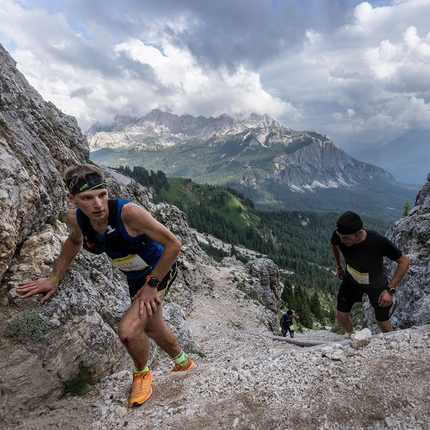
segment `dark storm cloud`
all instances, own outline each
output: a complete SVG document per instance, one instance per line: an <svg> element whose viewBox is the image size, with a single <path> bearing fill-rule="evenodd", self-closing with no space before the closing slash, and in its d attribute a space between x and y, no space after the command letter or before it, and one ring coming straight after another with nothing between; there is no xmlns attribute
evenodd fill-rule
<svg viewBox="0 0 430 430"><path fill-rule="evenodd" d="M159 31L170 36L172 42L178 46L186 46L201 63L209 67L218 67L224 64L231 68L241 63L257 67L273 58L281 52L300 45L309 22L309 10L305 9L318 2L258 0L220 0L216 1L186 0L145 1L135 0L122 1L120 9L111 2L93 1L91 2L80 0L67 3L68 11L76 16L76 22L89 21L102 28L108 29L119 38L142 33L159 20ZM189 19L193 24L181 30L169 25L168 20L176 21L181 14ZM329 5L328 1L320 2Z"/></svg>
<svg viewBox="0 0 430 430"><path fill-rule="evenodd" d="M145 33L152 25L157 24L159 34L169 35L173 44L179 47L186 47L195 57L202 67L217 68L224 65L231 69L243 64L256 70L276 57L282 52L301 49L305 32L309 28L324 32L338 28L350 20L354 6L361 2L356 0L333 1L329 0L222 0L215 1L189 0L123 0L119 8L118 2L97 0L90 2L86 0L76 0L66 3L67 12L76 17L76 22L93 23L93 27L103 28L107 36L119 40ZM183 15L191 24L180 30L171 24Z"/></svg>

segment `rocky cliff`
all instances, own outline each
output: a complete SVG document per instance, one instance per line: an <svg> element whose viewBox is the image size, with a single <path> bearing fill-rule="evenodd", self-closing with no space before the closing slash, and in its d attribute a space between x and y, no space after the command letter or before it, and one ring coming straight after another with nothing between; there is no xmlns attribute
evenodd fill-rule
<svg viewBox="0 0 430 430"><path fill-rule="evenodd" d="M51 103L45 101L28 83L22 74L17 70L15 62L0 44L0 160L0 175L1 179L0 200L0 275L4 274L18 246L30 232L41 229L49 217L56 216L66 209L66 201L62 186L61 175L67 166L88 160L89 150L85 137L81 134L76 120L72 117L65 115Z"/></svg>
<svg viewBox="0 0 430 430"><path fill-rule="evenodd" d="M419 326L430 322L430 211L430 173L426 182L418 195L414 206L407 216L397 221L386 235L401 248L410 260L410 268L400 287L396 299L392 319L394 326L403 328L415 325Z"/></svg>

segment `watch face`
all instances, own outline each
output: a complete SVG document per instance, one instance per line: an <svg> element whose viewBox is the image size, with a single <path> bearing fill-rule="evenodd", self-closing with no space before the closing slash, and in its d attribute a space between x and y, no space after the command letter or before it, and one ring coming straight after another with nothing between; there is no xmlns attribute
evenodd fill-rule
<svg viewBox="0 0 430 430"><path fill-rule="evenodd" d="M148 280L148 284L152 287L157 287L159 283L158 279L154 277L152 277Z"/></svg>
<svg viewBox="0 0 430 430"><path fill-rule="evenodd" d="M395 294L396 290L395 288L392 288L389 290L390 294L393 294L391 295Z"/></svg>

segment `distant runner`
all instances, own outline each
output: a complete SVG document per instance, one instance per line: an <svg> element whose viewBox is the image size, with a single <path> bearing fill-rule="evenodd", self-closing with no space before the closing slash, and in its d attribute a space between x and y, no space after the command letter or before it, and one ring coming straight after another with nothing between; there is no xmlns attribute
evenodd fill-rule
<svg viewBox="0 0 430 430"><path fill-rule="evenodd" d="M291 338L294 338L294 331L293 320L295 320L297 324L300 324L299 319L293 312L292 310L289 310L281 316L280 321L280 326L282 331L283 337L286 337L287 332L289 333Z"/></svg>

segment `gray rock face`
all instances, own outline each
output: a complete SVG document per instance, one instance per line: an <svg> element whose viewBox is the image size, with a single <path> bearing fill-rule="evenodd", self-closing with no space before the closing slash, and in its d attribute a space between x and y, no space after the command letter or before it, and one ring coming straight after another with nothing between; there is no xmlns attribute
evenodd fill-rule
<svg viewBox="0 0 430 430"><path fill-rule="evenodd" d="M421 325L430 323L430 203L430 174L426 183L418 194L415 205L407 216L396 222L387 235L408 257L410 261L410 268L395 296L395 302L392 321L396 327L405 328L414 325ZM391 265L391 273L395 268Z"/></svg>
<svg viewBox="0 0 430 430"><path fill-rule="evenodd" d="M0 197L0 276L4 274L17 247L30 232L41 228L49 217L56 216L66 210L65 190L60 176L67 166L89 160L89 150L86 138L82 135L75 119L64 114L51 103L45 101L28 83L24 77L16 68L16 63L0 44L0 176L1 180Z"/></svg>
<svg viewBox="0 0 430 430"><path fill-rule="evenodd" d="M408 328L415 325L419 326L430 323L430 193L430 174L426 183L417 195L415 205L407 216L397 221L387 233L387 237L401 249L410 260L409 270L397 288L392 309L391 322L394 328ZM364 324L370 327L375 334L377 330L373 310L367 299L363 307L364 315ZM388 260L387 265L389 272L387 276L391 277L394 272L396 265Z"/></svg>
<svg viewBox="0 0 430 430"><path fill-rule="evenodd" d="M354 186L358 182L371 180L377 178L384 180L393 181L392 175L386 171L378 168L374 166L370 166L358 161L351 157L344 151L340 149L329 139L314 139L313 143L303 147L294 152L281 155L274 160L278 167L278 169L268 176L277 183L288 186L292 189L336 188L342 186ZM311 184L309 178L313 178Z"/></svg>
<svg viewBox="0 0 430 430"><path fill-rule="evenodd" d="M254 288L264 304L276 314L280 310L281 304L281 296L283 287L280 281L278 266L270 259L262 258L256 260L252 260L247 263L246 267L249 272L256 280L254 284Z"/></svg>

